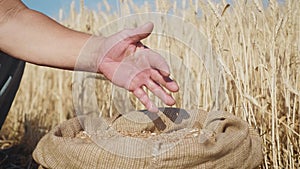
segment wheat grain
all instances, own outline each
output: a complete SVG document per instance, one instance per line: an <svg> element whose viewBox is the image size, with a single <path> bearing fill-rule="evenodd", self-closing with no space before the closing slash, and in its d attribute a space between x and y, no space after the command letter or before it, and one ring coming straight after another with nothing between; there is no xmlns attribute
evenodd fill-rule
<svg viewBox="0 0 300 169"><path fill-rule="evenodd" d="M263 11L263 9L260 2L257 1L259 0L254 0L254 3L258 11L261 12Z"/></svg>
<svg viewBox="0 0 300 169"><path fill-rule="evenodd" d="M217 7L209 0L208 1L209 7L210 7L216 18L220 21L221 21L221 16L217 10Z"/></svg>

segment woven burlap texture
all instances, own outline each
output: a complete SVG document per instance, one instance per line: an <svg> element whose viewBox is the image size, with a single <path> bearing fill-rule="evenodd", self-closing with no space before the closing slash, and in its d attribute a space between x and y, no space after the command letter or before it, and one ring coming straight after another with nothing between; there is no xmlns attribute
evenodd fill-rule
<svg viewBox="0 0 300 169"><path fill-rule="evenodd" d="M262 161L262 143L259 136L246 122L235 116L227 112L217 111L210 112L200 111L193 113L179 109L168 108L155 119L153 121L140 123L127 117L134 117L143 119L152 118L144 111L137 111L128 113L119 117L111 123L108 124L109 128L121 133L116 137L101 139L96 136L89 138L83 138L77 137L78 133L83 131L83 124L87 129L87 123L96 117L83 116L71 119L62 123L54 128L41 139L33 153L33 157L37 163L39 163L41 168L56 168L60 169L75 168L108 168L113 169L120 168L124 169L157 168L167 168L171 169L182 168L196 168L213 169L218 168L222 169L231 168L255 168L259 166ZM139 138L137 133L142 133L146 131L151 131L149 135L145 134ZM101 141L109 143L114 147L106 146L101 145ZM97 130L107 130L100 127ZM147 153L147 152L152 148L153 152ZM131 139L137 135L137 138ZM114 150L120 150L120 154L119 152Z"/></svg>

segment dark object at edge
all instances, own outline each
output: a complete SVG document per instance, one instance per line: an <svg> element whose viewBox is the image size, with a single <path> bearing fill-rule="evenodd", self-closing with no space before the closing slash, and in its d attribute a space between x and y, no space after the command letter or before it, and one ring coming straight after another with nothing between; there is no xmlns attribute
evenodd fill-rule
<svg viewBox="0 0 300 169"><path fill-rule="evenodd" d="M14 99L20 83L23 73L25 65L25 62L12 57L5 53L1 51L0 52L0 130L5 120L11 106Z"/></svg>

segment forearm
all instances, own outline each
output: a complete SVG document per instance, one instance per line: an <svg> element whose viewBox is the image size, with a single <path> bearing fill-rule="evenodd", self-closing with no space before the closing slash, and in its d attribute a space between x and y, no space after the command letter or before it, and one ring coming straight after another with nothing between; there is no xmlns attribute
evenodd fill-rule
<svg viewBox="0 0 300 169"><path fill-rule="evenodd" d="M2 23L0 23L0 49L5 52L15 57L35 64L67 69L73 69L80 51L90 36L90 35L72 30L69 29L59 24L45 15L27 8L21 3L24 7L15 14L10 16L6 19L2 19Z"/></svg>

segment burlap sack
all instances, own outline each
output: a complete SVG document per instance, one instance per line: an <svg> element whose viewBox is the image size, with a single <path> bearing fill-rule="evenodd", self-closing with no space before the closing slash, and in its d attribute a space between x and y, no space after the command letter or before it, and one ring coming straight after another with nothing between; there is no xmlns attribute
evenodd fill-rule
<svg viewBox="0 0 300 169"><path fill-rule="evenodd" d="M71 119L57 126L40 140L33 154L35 161L40 164L42 168L114 168L130 169L141 168L219 168L256 168L262 162L262 151L261 140L257 133L250 128L247 123L229 113L216 111L207 113L203 111L193 112L177 109L167 108L157 116L145 111L141 111L131 112L118 117L112 121L103 120L97 121L102 124L94 126L97 118L88 116ZM82 125L90 131L96 131L90 137L77 135L83 131Z"/></svg>

